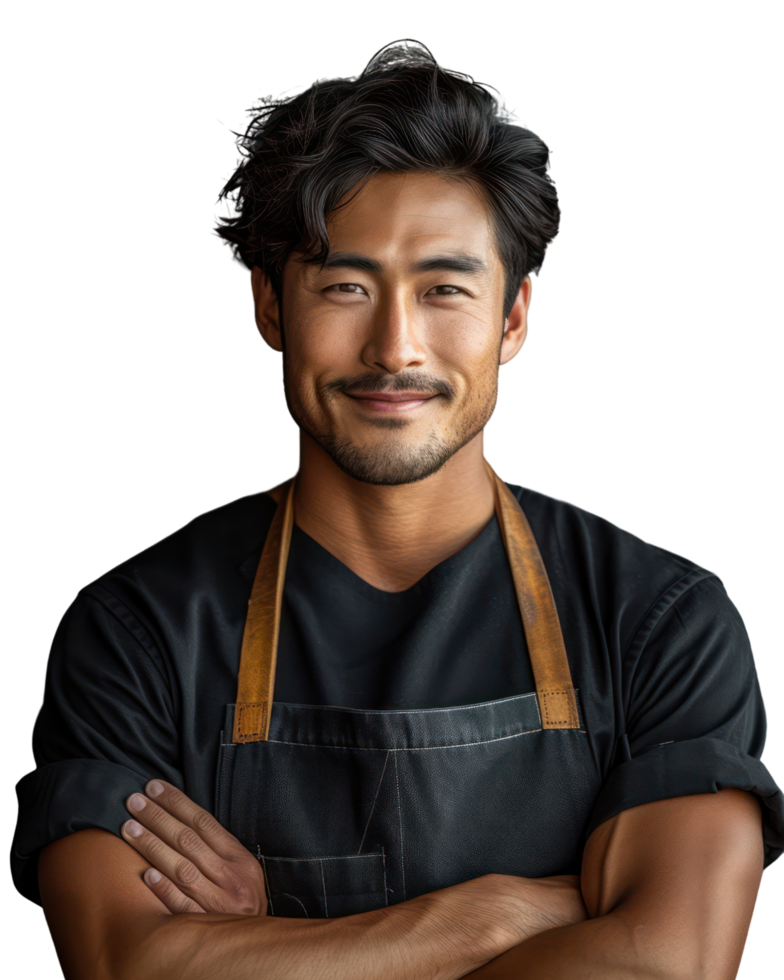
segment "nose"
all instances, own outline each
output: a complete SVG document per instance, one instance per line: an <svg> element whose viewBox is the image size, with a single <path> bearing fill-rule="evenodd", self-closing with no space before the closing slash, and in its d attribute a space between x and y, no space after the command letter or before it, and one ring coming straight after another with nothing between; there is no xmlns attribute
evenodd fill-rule
<svg viewBox="0 0 784 980"><path fill-rule="evenodd" d="M414 303L403 295L395 294L386 297L377 307L369 326L370 332L362 353L362 361L371 367L395 374L412 367L421 367L426 361L426 352L422 339L422 326Z"/></svg>

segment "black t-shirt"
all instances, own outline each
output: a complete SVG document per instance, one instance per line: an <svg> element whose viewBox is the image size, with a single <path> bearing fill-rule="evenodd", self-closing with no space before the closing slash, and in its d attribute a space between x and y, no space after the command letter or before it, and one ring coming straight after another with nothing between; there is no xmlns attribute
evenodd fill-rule
<svg viewBox="0 0 784 980"><path fill-rule="evenodd" d="M32 736L37 768L18 783L19 817L12 853L12 869L18 890L37 902L36 857L41 847L74 831L95 826L116 833L127 818L124 800L156 775L173 783L213 813L217 756L225 705L235 701L242 634L252 581L276 505L267 494L256 494L207 513L83 589L65 615L56 634L49 661L43 705ZM510 485L530 522L550 578L575 686L579 689L588 739L603 781L586 834L619 811L655 800L734 787L755 792L763 803L766 866L784 849L784 799L760 758L765 740L765 714L746 630L718 577L693 563L647 543L572 505ZM295 525L285 580L275 691L276 701L377 709L445 707L494 700L535 690L510 570L495 516L474 540L402 593L388 593L370 586Z"/></svg>

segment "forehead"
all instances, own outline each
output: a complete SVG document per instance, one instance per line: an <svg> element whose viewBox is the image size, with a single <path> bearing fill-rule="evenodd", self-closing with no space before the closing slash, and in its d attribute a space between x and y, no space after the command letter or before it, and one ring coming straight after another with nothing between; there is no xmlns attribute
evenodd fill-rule
<svg viewBox="0 0 784 980"><path fill-rule="evenodd" d="M412 259L419 256L453 251L466 252L486 259L490 265L495 257L494 235L491 215L479 188L471 182L427 173L396 174L375 174L351 200L352 191L343 199L348 202L328 217L327 224L331 251L349 251L368 255L381 261L394 262L396 258Z"/></svg>

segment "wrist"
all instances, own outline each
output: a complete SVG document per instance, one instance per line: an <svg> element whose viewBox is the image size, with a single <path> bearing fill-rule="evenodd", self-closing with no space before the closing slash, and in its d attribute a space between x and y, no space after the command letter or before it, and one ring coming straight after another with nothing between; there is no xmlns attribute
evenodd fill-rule
<svg viewBox="0 0 784 980"><path fill-rule="evenodd" d="M526 938L548 930L587 921L588 916L580 887L580 877L576 875L565 875L540 878L520 878L521 921L527 933Z"/></svg>

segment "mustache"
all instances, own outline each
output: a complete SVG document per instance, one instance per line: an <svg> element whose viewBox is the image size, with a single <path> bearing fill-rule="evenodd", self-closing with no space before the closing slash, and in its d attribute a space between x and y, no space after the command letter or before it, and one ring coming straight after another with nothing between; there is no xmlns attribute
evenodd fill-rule
<svg viewBox="0 0 784 980"><path fill-rule="evenodd" d="M452 386L442 379L419 372L403 372L393 375L386 375L375 373L370 373L335 379L319 386L319 390L324 393L364 394L382 392L413 391L431 394L439 394L451 398L454 393Z"/></svg>

